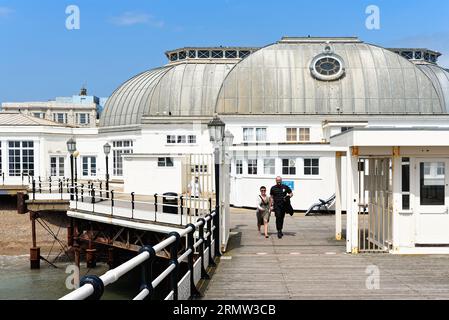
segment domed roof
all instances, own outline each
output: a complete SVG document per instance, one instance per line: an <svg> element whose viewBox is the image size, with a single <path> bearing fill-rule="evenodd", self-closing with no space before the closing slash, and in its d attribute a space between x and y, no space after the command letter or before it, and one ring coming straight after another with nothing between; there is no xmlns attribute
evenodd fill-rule
<svg viewBox="0 0 449 320"><path fill-rule="evenodd" d="M440 98L443 102L447 112L449 113L449 72L446 70L434 64L425 63L427 64L417 64L418 68L422 70L432 81L437 91Z"/></svg>
<svg viewBox="0 0 449 320"><path fill-rule="evenodd" d="M215 111L220 114L402 114L437 114L447 112L432 82L417 66L389 50L364 43L355 38L284 38L277 43L266 47L257 51L234 67L225 80L219 94Z"/></svg>
<svg viewBox="0 0 449 320"><path fill-rule="evenodd" d="M110 127L140 125L143 116L169 115L174 116L194 116L213 115L214 113L217 95L224 79L235 64L227 60L223 62L217 62L211 61L189 62L174 64L144 72L128 80L115 91L108 100L100 120L100 127Z"/></svg>

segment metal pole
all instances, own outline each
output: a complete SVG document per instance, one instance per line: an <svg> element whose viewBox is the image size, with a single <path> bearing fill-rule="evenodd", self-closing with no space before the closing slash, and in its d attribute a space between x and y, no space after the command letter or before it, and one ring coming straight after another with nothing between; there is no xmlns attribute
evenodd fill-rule
<svg viewBox="0 0 449 320"><path fill-rule="evenodd" d="M108 159L109 159L108 155L106 155L106 191L109 191L109 163ZM106 198L109 198L109 192L107 192L107 194Z"/></svg>
<svg viewBox="0 0 449 320"><path fill-rule="evenodd" d="M169 237L174 236L176 237L176 241L172 243L171 247L170 248L170 263L174 265L176 267L172 271L170 275L170 281L171 289L173 292L173 300L176 301L178 300L178 276L179 272L178 253L178 248L180 241L180 237L179 233L175 232L169 233Z"/></svg>
<svg viewBox="0 0 449 320"><path fill-rule="evenodd" d="M188 257L188 267L190 274L190 297L191 299L196 298L201 296L197 288L196 287L194 280L194 254L195 250L194 245L194 234L196 229L195 225L191 224L190 224L185 228L187 228L191 227L191 231L187 236L187 250L191 250L191 252ZM203 262L202 260L201 263Z"/></svg>
<svg viewBox="0 0 449 320"><path fill-rule="evenodd" d="M218 147L215 150L215 178L216 200L215 211L216 213L214 219L215 231L214 229L215 251L215 257L221 257L220 246L220 191L220 165L221 161L220 156L220 151Z"/></svg>
<svg viewBox="0 0 449 320"><path fill-rule="evenodd" d="M71 181L70 198L73 202L74 198L73 194L74 178L74 157L72 153L70 156L71 174Z"/></svg>
<svg viewBox="0 0 449 320"><path fill-rule="evenodd" d="M75 166L74 164L75 176L75 183L77 183L78 176L77 169L77 157L74 157L74 162Z"/></svg>

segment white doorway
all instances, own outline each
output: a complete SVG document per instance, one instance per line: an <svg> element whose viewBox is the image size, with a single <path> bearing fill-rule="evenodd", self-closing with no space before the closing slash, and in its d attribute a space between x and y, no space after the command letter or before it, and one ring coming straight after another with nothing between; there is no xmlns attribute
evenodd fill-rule
<svg viewBox="0 0 449 320"><path fill-rule="evenodd" d="M449 205L448 180L449 160L445 159L437 159L417 159L415 165L415 190L416 198L415 196L416 220L416 239L415 243L418 245L449 245Z"/></svg>

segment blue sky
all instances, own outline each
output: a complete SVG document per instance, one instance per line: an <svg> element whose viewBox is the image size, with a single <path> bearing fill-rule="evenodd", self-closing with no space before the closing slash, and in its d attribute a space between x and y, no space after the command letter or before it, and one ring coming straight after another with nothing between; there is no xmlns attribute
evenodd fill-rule
<svg viewBox="0 0 449 320"><path fill-rule="evenodd" d="M285 0L272 1L264 0L194 0L188 1L168 0L38 0L0 0L0 102L13 101L45 100L60 96L69 96L77 93L82 85L86 84L90 93L100 96L108 96L121 83L137 73L166 63L164 51L185 46L263 46L277 41L283 36L357 36L367 42L389 47L429 47L445 54L439 62L449 68L449 1L433 0L378 0L317 0L313 1ZM368 30L365 26L366 15L365 10L368 5L376 5L380 8L381 30ZM66 7L73 4L80 8L81 20L80 30L66 30Z"/></svg>

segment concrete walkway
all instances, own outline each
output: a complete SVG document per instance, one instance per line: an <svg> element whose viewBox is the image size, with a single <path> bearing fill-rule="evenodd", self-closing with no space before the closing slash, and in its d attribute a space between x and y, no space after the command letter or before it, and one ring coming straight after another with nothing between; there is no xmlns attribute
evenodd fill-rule
<svg viewBox="0 0 449 320"><path fill-rule="evenodd" d="M294 217L286 216L284 238L280 240L276 238L274 217L270 224L272 234L269 240L257 233L255 211L232 209L232 233L228 249L222 258L215 273L206 290L205 299L346 299L449 299L449 256L396 256L387 254L353 255L345 254L345 241L340 242L334 241L334 216L323 216L307 217L298 213ZM374 274L380 277L369 277Z"/></svg>

